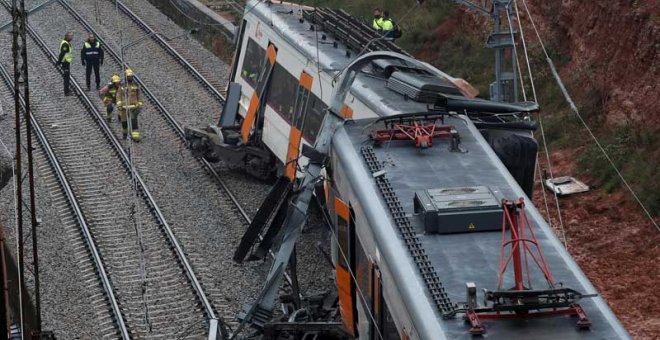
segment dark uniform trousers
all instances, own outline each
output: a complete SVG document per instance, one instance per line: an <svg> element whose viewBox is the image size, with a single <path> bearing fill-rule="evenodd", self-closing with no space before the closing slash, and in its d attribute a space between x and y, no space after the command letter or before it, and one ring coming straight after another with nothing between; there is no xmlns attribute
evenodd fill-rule
<svg viewBox="0 0 660 340"><path fill-rule="evenodd" d="M63 77L64 91L65 95L70 93L70 63L66 62L62 62L61 65L63 73Z"/></svg>
<svg viewBox="0 0 660 340"><path fill-rule="evenodd" d="M94 61L86 61L86 84L88 89L90 86L90 81L92 70L93 69L95 76L95 83L98 90L98 88L100 84L99 67L100 69L99 64L100 64L98 60Z"/></svg>

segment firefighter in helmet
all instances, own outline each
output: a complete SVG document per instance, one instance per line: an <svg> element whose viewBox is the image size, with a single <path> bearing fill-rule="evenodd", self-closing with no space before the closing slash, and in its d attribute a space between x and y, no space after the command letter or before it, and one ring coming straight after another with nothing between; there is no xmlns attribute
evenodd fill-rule
<svg viewBox="0 0 660 340"><path fill-rule="evenodd" d="M117 102L117 93L121 86L121 79L119 75L113 75L110 82L103 87L99 92L99 95L103 101L103 103L106 107L106 121L111 122L112 118L112 114L115 106ZM120 116L118 120L121 120Z"/></svg>
<svg viewBox="0 0 660 340"><path fill-rule="evenodd" d="M117 93L117 105L119 109L122 128L123 137L126 138L128 133L128 119L130 119L131 131L131 138L138 143L141 139L141 134L138 125L138 116L143 105L140 88L134 78L134 72L130 69L125 69L125 83L122 85Z"/></svg>

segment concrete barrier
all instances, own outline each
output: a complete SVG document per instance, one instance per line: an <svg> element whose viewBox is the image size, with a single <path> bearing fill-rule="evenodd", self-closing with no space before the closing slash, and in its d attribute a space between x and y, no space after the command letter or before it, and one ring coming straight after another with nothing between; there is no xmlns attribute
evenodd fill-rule
<svg viewBox="0 0 660 340"><path fill-rule="evenodd" d="M233 39L236 32L236 26L231 22L224 18L196 0L172 0L168 1L158 0L147 0L153 5L170 18L180 26L186 29L199 28L199 32L192 36L217 56L224 58L231 55L228 47L232 45Z"/></svg>

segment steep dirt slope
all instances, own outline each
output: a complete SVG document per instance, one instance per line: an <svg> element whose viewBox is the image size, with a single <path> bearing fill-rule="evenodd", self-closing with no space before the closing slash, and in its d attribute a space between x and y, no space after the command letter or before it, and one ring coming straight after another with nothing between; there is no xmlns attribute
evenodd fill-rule
<svg viewBox="0 0 660 340"><path fill-rule="evenodd" d="M630 120L660 129L660 112L658 108L660 104L660 2L656 0L637 1L625 0L599 1L581 1L575 0L553 1L529 0L531 12L538 24L544 38L559 46L562 54L570 57L570 61L562 67L562 74L568 81L574 91L589 88L597 88L601 93L608 124L621 124L622 121ZM574 74L583 75L579 84L570 76Z"/></svg>

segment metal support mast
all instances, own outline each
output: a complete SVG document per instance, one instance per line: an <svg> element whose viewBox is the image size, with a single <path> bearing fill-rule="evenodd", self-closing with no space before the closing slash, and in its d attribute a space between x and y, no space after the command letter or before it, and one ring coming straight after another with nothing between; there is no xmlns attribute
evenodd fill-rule
<svg viewBox="0 0 660 340"><path fill-rule="evenodd" d="M495 50L495 80L490 86L490 100L498 102L518 102L518 82L516 53L514 53L515 39L517 34L512 26L504 30L502 24L502 16L508 16L507 21L514 22L515 18L511 8L512 4L512 0L492 0L492 4L489 8L485 7L485 1L480 4L475 3L474 0L453 0L457 3L481 15L491 17L494 22L493 30L487 39L486 46ZM510 68L505 62L507 53L506 50L510 50L511 62Z"/></svg>
<svg viewBox="0 0 660 340"><path fill-rule="evenodd" d="M510 8L512 0L494 0L491 15L494 21L493 32L489 35L486 45L490 48L495 49L495 82L491 83L490 88L490 100L500 102L518 102L518 78L516 66L517 62L513 48L515 43L514 39L517 33L513 31L513 26L504 32L502 28L502 15L509 16L508 22L513 22L515 19ZM505 64L506 50L510 50L511 62L510 68Z"/></svg>
<svg viewBox="0 0 660 340"><path fill-rule="evenodd" d="M19 252L20 290L24 288L24 273L23 234L22 185L21 166L21 123L19 98L22 94L25 105L24 117L26 126L26 145L28 160L29 198L29 206L30 210L35 290L35 320L30 333L32 339L41 339L40 287L37 244L37 223L34 189L34 178L31 115L30 106L26 36L27 32L27 12L25 8L24 0L12 0L12 8L13 30L12 52L14 71L14 82L15 86L14 95L16 122L16 172L20 176L16 176L18 209L17 214ZM25 320L26 322L25 308L21 308L22 334L26 334ZM25 294L21 294L21 306L29 305L29 299ZM21 95L21 86L23 91Z"/></svg>

